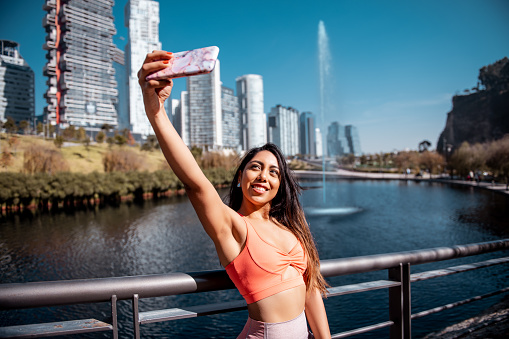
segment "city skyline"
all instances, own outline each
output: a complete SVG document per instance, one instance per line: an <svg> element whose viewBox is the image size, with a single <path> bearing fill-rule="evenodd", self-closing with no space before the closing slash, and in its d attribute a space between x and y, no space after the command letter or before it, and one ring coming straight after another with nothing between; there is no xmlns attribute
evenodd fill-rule
<svg viewBox="0 0 509 339"><path fill-rule="evenodd" d="M434 148L452 105L452 96L476 86L479 69L509 55L507 40L509 33L509 3L502 1L459 1L393 2L356 1L316 2L311 8L306 2L278 3L261 2L254 6L248 4L239 6L236 2L224 1L200 12L189 9L184 2L160 1L160 39L163 49L177 51L213 45L220 46L221 78L225 87L235 88L235 78L247 74L260 74L264 79L264 113L269 113L270 108L279 104L294 107L301 112L310 111L320 118L318 84L317 45L318 21L323 20L329 38L335 98L333 112L325 113L325 125L317 120L317 125L323 132L332 121L357 127L363 151L367 153L417 148L418 143L424 139L429 140ZM20 43L20 52L34 71L36 80L36 114L41 115L45 105L43 94L46 89L42 69L46 61L42 46L45 41L45 32L41 24L44 14L42 1L28 1L21 3L3 1L0 24L1 38ZM113 11L117 32L113 42L124 51L128 36L127 29L124 25L124 8L127 0L116 1ZM176 79L173 98L178 99L181 91L185 90L185 79Z"/></svg>

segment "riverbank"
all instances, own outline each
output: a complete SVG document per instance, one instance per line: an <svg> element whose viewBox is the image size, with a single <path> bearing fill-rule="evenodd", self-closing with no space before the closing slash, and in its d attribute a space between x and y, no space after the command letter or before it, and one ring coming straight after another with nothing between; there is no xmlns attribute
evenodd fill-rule
<svg viewBox="0 0 509 339"><path fill-rule="evenodd" d="M380 180L408 180L417 181L447 183L447 184L470 187L489 190L504 194L509 195L509 190L507 190L505 184L459 180L453 180L448 177L436 175L426 175L423 177L416 177L415 175L411 175L392 173L378 173L358 172L341 169L334 171L326 171L325 174L326 179L357 179ZM299 179L321 180L323 177L323 173L319 171L312 171L296 170L295 173Z"/></svg>

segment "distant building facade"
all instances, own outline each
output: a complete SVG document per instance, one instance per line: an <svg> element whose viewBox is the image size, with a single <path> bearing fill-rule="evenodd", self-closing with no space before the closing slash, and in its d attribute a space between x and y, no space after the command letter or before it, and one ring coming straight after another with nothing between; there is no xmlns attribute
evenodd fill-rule
<svg viewBox="0 0 509 339"><path fill-rule="evenodd" d="M268 116L268 127L267 129L268 141L278 145L285 156L292 156L299 153L299 111L291 107L285 107L278 105L271 108L271 111Z"/></svg>
<svg viewBox="0 0 509 339"><path fill-rule="evenodd" d="M20 54L18 43L6 40L0 40L0 122L6 121L9 116L17 123L21 121L27 121L33 125L35 114L35 95L34 72Z"/></svg>
<svg viewBox="0 0 509 339"><path fill-rule="evenodd" d="M214 70L210 73L192 76L186 78L187 83L189 123L189 137L190 145L200 147L205 150L220 149L223 145L222 117L221 98L220 63L217 59Z"/></svg>
<svg viewBox="0 0 509 339"><path fill-rule="evenodd" d="M300 150L299 153L303 155L316 156L316 145L314 115L310 112L302 112L299 119Z"/></svg>
<svg viewBox="0 0 509 339"><path fill-rule="evenodd" d="M242 149L247 150L251 148L265 144L267 142L266 127L266 115L264 111L263 79L261 75L249 74L236 78L237 96L239 103L239 107L241 122L241 135Z"/></svg>
<svg viewBox="0 0 509 339"><path fill-rule="evenodd" d="M327 152L326 156L331 157L339 157L343 156L348 153L348 143L345 134L345 128L337 122L333 122L328 126L327 139Z"/></svg>
<svg viewBox="0 0 509 339"><path fill-rule="evenodd" d="M351 125L343 126L336 122L334 122L329 125L328 129L327 140L327 156L332 157L341 157L348 154L352 154L359 157L362 153L360 145L360 141L358 133L356 127Z"/></svg>
<svg viewBox="0 0 509 339"><path fill-rule="evenodd" d="M47 33L46 42L43 47L47 52L46 57L48 61L43 70L43 74L48 78L48 88L45 94L47 105L44 111L45 120L58 125L65 125L69 124L83 128L88 131L98 131L104 123L117 128L117 113L115 107L118 95L113 59L115 55L115 47L111 39L116 33L112 15L113 0L94 1L76 0L69 1L55 0L46 0L43 8L47 13L43 19L43 25Z"/></svg>
<svg viewBox="0 0 509 339"><path fill-rule="evenodd" d="M320 128L315 128L315 138L316 152L316 156L319 157L323 156L323 143L322 134Z"/></svg>
<svg viewBox="0 0 509 339"><path fill-rule="evenodd" d="M345 125L345 134L348 144L348 152L356 156L360 156L362 153L360 143L360 139L358 133L357 128L351 125L347 125L346 127Z"/></svg>
<svg viewBox="0 0 509 339"><path fill-rule="evenodd" d="M120 50L119 48L115 48L115 53L113 59L113 66L115 70L115 78L117 83L118 95L118 99L115 106L117 113L117 117L118 123L117 127L120 131L126 129L131 130L131 127L129 119L129 106L128 85L127 72L125 64L125 56L124 51Z"/></svg>
<svg viewBox="0 0 509 339"><path fill-rule="evenodd" d="M223 141L223 147L236 150L240 150L241 144L241 139L240 116L238 102L237 98L234 93L233 89L222 86L221 91L222 119Z"/></svg>
<svg viewBox="0 0 509 339"><path fill-rule="evenodd" d="M143 138L154 133L145 113L142 95L139 86L137 73L143 63L147 53L157 50L161 50L162 46L159 40L159 24L160 20L159 9L159 2L151 0L129 0L125 7L125 26L129 28L129 39L125 49L129 99L129 120L133 133L140 134Z"/></svg>

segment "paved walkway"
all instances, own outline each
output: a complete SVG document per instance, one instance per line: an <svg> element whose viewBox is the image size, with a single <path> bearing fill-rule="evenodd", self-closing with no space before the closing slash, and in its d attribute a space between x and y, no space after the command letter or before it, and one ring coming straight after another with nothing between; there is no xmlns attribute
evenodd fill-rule
<svg viewBox="0 0 509 339"><path fill-rule="evenodd" d="M452 180L445 176L433 175L430 177L427 173L422 177L417 177L413 174L411 175L392 173L377 173L359 172L340 169L334 171L326 171L325 174L326 178L362 179L381 180L403 180L426 181L438 182L443 183L480 188L495 191L506 194L509 194L509 190L506 189L506 185L502 184L483 182L478 183L474 181L456 180ZM321 179L324 174L320 171L306 171L299 170L294 171L299 178Z"/></svg>

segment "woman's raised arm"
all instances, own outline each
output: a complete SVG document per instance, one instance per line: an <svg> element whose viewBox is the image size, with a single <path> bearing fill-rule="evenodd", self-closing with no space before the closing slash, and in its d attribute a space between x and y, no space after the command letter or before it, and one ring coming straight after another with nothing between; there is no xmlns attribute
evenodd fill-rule
<svg viewBox="0 0 509 339"><path fill-rule="evenodd" d="M172 80L154 80L146 81L146 75L169 66L169 60L173 57L171 53L163 51L155 51L147 55L143 65L138 74L139 81L142 91L146 113L165 157L172 169L182 182L191 201L205 230L215 243L222 241L221 237L225 235L231 237L232 231L231 211L222 201L216 190L200 169L193 156L176 131L169 120L164 107L165 100L169 98L173 85Z"/></svg>

